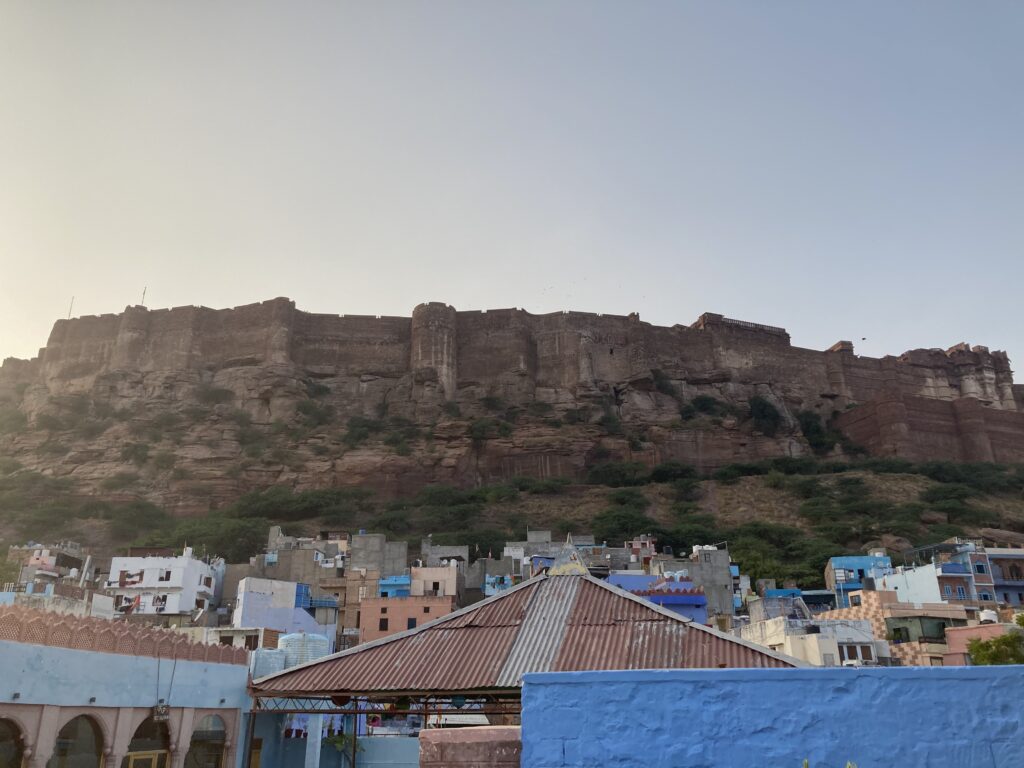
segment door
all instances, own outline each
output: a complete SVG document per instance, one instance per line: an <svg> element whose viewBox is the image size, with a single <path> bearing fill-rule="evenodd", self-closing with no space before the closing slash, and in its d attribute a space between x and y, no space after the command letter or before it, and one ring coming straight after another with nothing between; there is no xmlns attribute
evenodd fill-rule
<svg viewBox="0 0 1024 768"><path fill-rule="evenodd" d="M128 754L128 768L165 768L168 764L168 752L164 751L155 751L151 752L136 752Z"/></svg>

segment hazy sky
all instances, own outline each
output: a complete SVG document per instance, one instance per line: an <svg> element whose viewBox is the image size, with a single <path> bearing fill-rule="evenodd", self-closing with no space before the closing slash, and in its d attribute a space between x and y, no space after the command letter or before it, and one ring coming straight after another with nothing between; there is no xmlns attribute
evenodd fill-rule
<svg viewBox="0 0 1024 768"><path fill-rule="evenodd" d="M463 309L518 306L537 313L564 309L639 314L657 324L690 323L704 310L789 328L795 344L819 349L852 338L860 353L876 355L967 341L1007 350L1024 371L1024 2L845 2L442 1L404 2L51 2L0 0L0 356L33 356L75 295L74 315L122 311L148 287L148 306L234 306L284 295L311 312L406 314L419 302L440 299Z"/></svg>

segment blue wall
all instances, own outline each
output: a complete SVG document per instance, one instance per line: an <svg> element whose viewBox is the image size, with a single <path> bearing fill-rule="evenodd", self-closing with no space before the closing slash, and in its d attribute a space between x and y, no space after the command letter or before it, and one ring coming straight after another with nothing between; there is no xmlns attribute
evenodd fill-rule
<svg viewBox="0 0 1024 768"><path fill-rule="evenodd" d="M523 743L522 768L613 765L617 768L652 768L676 766L691 768L799 768L807 758L812 768L843 768L849 760L861 768L1009 768L1024 765L1024 733L1020 709L1024 696L1024 666L1002 667L667 670L530 674L524 678L522 728Z"/></svg>
<svg viewBox="0 0 1024 768"><path fill-rule="evenodd" d="M260 762L267 768L300 768L305 763L306 738L283 738L283 716L270 713L263 713L256 716L254 736L262 740ZM361 749L357 754L356 768L418 768L418 738L397 736L379 737L360 737L357 742ZM347 756L340 753L333 745L324 743L321 748L321 768L349 768Z"/></svg>
<svg viewBox="0 0 1024 768"><path fill-rule="evenodd" d="M151 707L162 697L171 707L217 708L247 710L249 699L247 693L248 668L244 665L200 662L85 651L0 640L0 700L12 701L12 692L19 692L18 704L45 704L66 706L133 707ZM89 698L94 696L96 701L90 705Z"/></svg>

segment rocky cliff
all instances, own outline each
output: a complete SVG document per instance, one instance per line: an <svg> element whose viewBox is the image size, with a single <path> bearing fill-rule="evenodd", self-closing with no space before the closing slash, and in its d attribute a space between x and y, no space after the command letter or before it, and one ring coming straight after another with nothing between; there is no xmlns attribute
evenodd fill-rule
<svg viewBox="0 0 1024 768"><path fill-rule="evenodd" d="M693 325L652 326L639 318L567 312L535 316L517 308L466 313L436 302L417 306L410 317L323 315L301 312L286 298L232 309L130 307L120 314L58 321L37 359L5 361L0 369L0 453L31 469L73 478L82 491L112 498L146 498L181 514L197 513L256 488L282 483L299 488L365 485L394 496L436 481L467 486L518 476L582 478L595 462L681 460L709 470L734 462L814 452L840 457L857 445L875 453L922 459L1024 461L1024 387L1014 384L1006 354L964 345L876 359L857 356L848 341L821 352L793 347L784 329L704 314Z"/></svg>

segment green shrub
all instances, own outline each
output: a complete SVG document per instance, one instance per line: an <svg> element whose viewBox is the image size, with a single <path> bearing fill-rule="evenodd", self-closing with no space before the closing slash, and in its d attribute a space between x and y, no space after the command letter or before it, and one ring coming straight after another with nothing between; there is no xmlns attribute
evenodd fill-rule
<svg viewBox="0 0 1024 768"><path fill-rule="evenodd" d="M804 436L812 450L819 455L824 455L831 451L839 440L839 435L824 427L819 416L814 411L802 410L797 415L798 422Z"/></svg>
<svg viewBox="0 0 1024 768"><path fill-rule="evenodd" d="M673 482L672 486L675 493L676 500L682 502L693 502L698 500L703 494L703 488L700 479L695 477L681 478Z"/></svg>
<svg viewBox="0 0 1024 768"><path fill-rule="evenodd" d="M173 468L176 461L176 457L174 453L169 451L162 451L157 453L153 456L152 465L159 470L167 470Z"/></svg>
<svg viewBox="0 0 1024 768"><path fill-rule="evenodd" d="M542 417L549 415L552 412L553 408L551 404L543 401L535 401L529 404L527 409L531 416Z"/></svg>
<svg viewBox="0 0 1024 768"><path fill-rule="evenodd" d="M510 482L512 486L520 491L536 495L556 495L562 493L570 481L565 478L558 478L538 479L526 477L514 477Z"/></svg>
<svg viewBox="0 0 1024 768"><path fill-rule="evenodd" d="M786 476L781 472L777 470L772 470L765 476L765 483L766 487L774 489L782 489L786 487Z"/></svg>
<svg viewBox="0 0 1024 768"><path fill-rule="evenodd" d="M494 396L485 396L479 399L481 404L486 410L495 412L500 411L505 407L503 400L501 398Z"/></svg>
<svg viewBox="0 0 1024 768"><path fill-rule="evenodd" d="M513 430L512 425L505 421L489 418L477 419L470 423L468 430L468 434L475 445L479 445L485 441L499 437L506 437L511 436Z"/></svg>
<svg viewBox="0 0 1024 768"><path fill-rule="evenodd" d="M669 482L675 480L687 478L696 478L699 474L694 467L674 461L657 464L650 472L650 480L653 482Z"/></svg>
<svg viewBox="0 0 1024 768"><path fill-rule="evenodd" d="M627 507L642 511L648 508L649 502L642 492L633 488L620 488L608 494L608 500L617 506L622 507Z"/></svg>
<svg viewBox="0 0 1024 768"><path fill-rule="evenodd" d="M694 397L690 404L695 411L699 413L711 416L723 416L728 415L734 412L734 408L730 405L712 396L703 394Z"/></svg>
<svg viewBox="0 0 1024 768"><path fill-rule="evenodd" d="M150 445L143 443L127 443L122 446L120 453L120 457L122 461L129 461L139 466L146 464L149 459Z"/></svg>
<svg viewBox="0 0 1024 768"><path fill-rule="evenodd" d="M216 405L225 404L233 400L235 396L231 390L223 388L216 387L208 383L202 383L195 389L195 398L201 403L207 405Z"/></svg>
<svg viewBox="0 0 1024 768"><path fill-rule="evenodd" d="M583 423L588 423L590 418L590 410L586 407L576 409L570 409L565 412L563 416L564 423L572 425Z"/></svg>
<svg viewBox="0 0 1024 768"><path fill-rule="evenodd" d="M698 415L697 409L691 404L687 403L680 406L679 411L680 416L683 421L688 421L694 418Z"/></svg>
<svg viewBox="0 0 1024 768"><path fill-rule="evenodd" d="M321 398L329 395L331 391L330 387L315 381L307 380L305 384L306 393L309 398Z"/></svg>
<svg viewBox="0 0 1024 768"><path fill-rule="evenodd" d="M87 420L78 425L75 431L77 437L86 440L91 440L97 438L109 429L112 425L111 420L104 419L102 420Z"/></svg>
<svg viewBox="0 0 1024 768"><path fill-rule="evenodd" d="M606 411L599 419L597 423L600 426L610 435L621 435L623 432L621 419L610 411Z"/></svg>
<svg viewBox="0 0 1024 768"><path fill-rule="evenodd" d="M343 440L349 447L355 447L366 441L370 436L383 430L384 425L382 421L378 419L371 419L360 416L353 416L348 420L346 433Z"/></svg>
<svg viewBox="0 0 1024 768"><path fill-rule="evenodd" d="M136 484L139 479L139 474L131 472L119 472L101 481L100 486L103 490L113 491L122 490Z"/></svg>
<svg viewBox="0 0 1024 768"><path fill-rule="evenodd" d="M651 369L652 376L655 388L660 393L673 397L677 397L678 393L670 378L666 373L659 369Z"/></svg>
<svg viewBox="0 0 1024 768"><path fill-rule="evenodd" d="M0 476L12 474L22 468L22 465L16 460L12 458L4 456L0 456Z"/></svg>
<svg viewBox="0 0 1024 768"><path fill-rule="evenodd" d="M648 477L645 465L639 462L611 462L603 464L592 467L588 474L588 483L592 484L618 487L642 485L648 481Z"/></svg>
<svg viewBox="0 0 1024 768"><path fill-rule="evenodd" d="M35 428L39 430L54 431L59 431L64 429L65 425L61 418L51 413L38 413L35 418Z"/></svg>
<svg viewBox="0 0 1024 768"><path fill-rule="evenodd" d="M922 491L919 495L920 501L931 504L948 501L953 501L962 502L970 498L978 496L979 492L975 489L969 486L958 483L951 483L933 486Z"/></svg>
<svg viewBox="0 0 1024 768"><path fill-rule="evenodd" d="M0 409L0 434L11 434L23 431L27 424L27 418L19 409L12 407L4 407Z"/></svg>
<svg viewBox="0 0 1024 768"><path fill-rule="evenodd" d="M622 543L640 534L660 532L659 527L648 517L643 512L627 506L618 506L606 510L596 515L593 521L593 531L596 541L606 541L611 546L622 546Z"/></svg>
<svg viewBox="0 0 1024 768"><path fill-rule="evenodd" d="M757 430L770 437L775 435L782 421L781 414L770 401L760 396L752 396L748 402L752 419Z"/></svg>
<svg viewBox="0 0 1024 768"><path fill-rule="evenodd" d="M320 427L328 424L333 420L334 414L334 410L332 406L310 399L299 402L296 408L297 412L303 419L306 425L310 427Z"/></svg>

